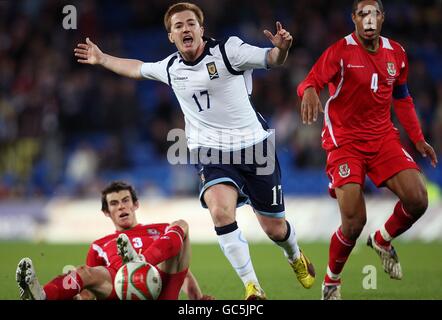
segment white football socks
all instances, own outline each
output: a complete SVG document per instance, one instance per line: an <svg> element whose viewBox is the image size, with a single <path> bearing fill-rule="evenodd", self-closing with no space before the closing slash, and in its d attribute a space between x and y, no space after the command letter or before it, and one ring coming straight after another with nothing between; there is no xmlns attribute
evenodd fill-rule
<svg viewBox="0 0 442 320"><path fill-rule="evenodd" d="M289 235L288 238L287 237L285 241L274 241L277 245L283 249L284 253L284 254L288 259L291 264L292 262L300 257L300 251L299 247L297 243L295 230L293 226L287 221L286 220Z"/></svg>
<svg viewBox="0 0 442 320"><path fill-rule="evenodd" d="M218 235L218 241L222 250L234 269L245 285L249 282L255 283L259 285L257 277L254 270L250 255L249 248L248 244L239 228L229 233L221 235Z"/></svg>

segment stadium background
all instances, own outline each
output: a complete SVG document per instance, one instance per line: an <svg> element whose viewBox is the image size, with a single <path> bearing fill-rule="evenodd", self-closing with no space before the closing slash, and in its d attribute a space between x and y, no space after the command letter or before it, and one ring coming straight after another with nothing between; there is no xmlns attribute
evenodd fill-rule
<svg viewBox="0 0 442 320"><path fill-rule="evenodd" d="M64 267L83 263L88 242L112 231L112 225L100 213L99 192L104 185L113 179L122 179L134 184L141 198L139 222L169 221L176 218L183 218L189 221L194 242L193 267L204 288L221 298L241 298L239 282L218 248L208 213L200 207L196 197L199 182L192 166L171 166L165 158L169 145L165 139L170 129L183 127L183 117L173 93L166 85L148 81L138 82L120 77L102 69L78 64L73 54L74 47L88 36L106 53L149 61L158 61L176 50L168 42L161 18L171 1L156 0L103 1L22 0L18 1L0 1L0 280L0 298L16 299L14 272L19 258L26 255L33 258L42 281L47 281ZM276 130L278 151L283 173L283 188L286 198L288 219L295 221L300 241L311 254L316 265L320 281L325 269L329 237L339 224L337 205L327 195L328 181L323 169L325 160L320 144L321 122L310 127L301 125L296 87L325 48L353 30L350 14L352 1L262 1L207 0L195 2L206 12L205 35L217 38L237 35L253 45L270 46L261 30L274 30L274 22L279 19L295 39L285 68L254 72L253 104ZM442 167L433 170L426 160L417 155L409 140L402 134L404 145L422 167L428 179L430 206L426 216L401 238L405 242L398 250L410 279L392 285L381 272L377 258L362 245L365 235L383 222L394 207L395 199L387 190L378 190L369 182L366 186L368 197L368 224L344 275L348 279L346 298L430 298L442 299L442 203L441 199ZM387 14L382 35L398 41L406 48L410 63L409 85L425 135L442 159L442 1L383 1ZM265 237L249 208L240 208L237 220L251 243L255 267L270 297L283 299L318 298L320 285L307 293L290 284L292 277L280 253ZM363 266L373 264L379 271L378 291L362 290ZM63 30L63 7L69 4L76 6L78 17L76 30ZM219 285L210 274L226 277L219 294ZM431 282L422 286L424 274L431 275ZM328 99L324 90L322 100Z"/></svg>

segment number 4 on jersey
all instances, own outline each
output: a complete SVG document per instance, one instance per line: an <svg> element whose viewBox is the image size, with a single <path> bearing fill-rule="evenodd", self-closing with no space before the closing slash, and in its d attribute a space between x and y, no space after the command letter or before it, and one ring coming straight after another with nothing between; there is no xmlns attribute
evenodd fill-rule
<svg viewBox="0 0 442 320"><path fill-rule="evenodd" d="M371 81L371 89L372 89L374 93L376 93L378 89L378 75L377 73L373 73Z"/></svg>

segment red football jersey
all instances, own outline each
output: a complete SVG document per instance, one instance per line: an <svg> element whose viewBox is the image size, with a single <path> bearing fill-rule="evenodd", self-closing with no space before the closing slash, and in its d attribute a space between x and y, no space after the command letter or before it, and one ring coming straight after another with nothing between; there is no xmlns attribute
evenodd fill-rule
<svg viewBox="0 0 442 320"><path fill-rule="evenodd" d="M331 150L340 146L356 140L365 141L379 140L394 129L391 119L391 109L394 88L406 84L408 73L408 63L405 51L398 43L380 36L380 46L376 53L369 53L358 40L357 36L353 33L333 45L326 50L315 64L305 80L298 87L298 95L302 97L306 88L313 86L318 93L328 84L330 97L324 107L324 128L322 134L322 144L324 149ZM414 107L411 101L411 107L414 113Z"/></svg>
<svg viewBox="0 0 442 320"><path fill-rule="evenodd" d="M135 250L140 251L138 250L145 251L152 243L154 241L164 234L165 230L170 224L157 224L143 225L139 224L132 229L121 232L116 232L94 241L91 245L87 257L86 264L91 267L98 266L103 266L110 267L117 270L122 266L122 258L118 255L117 250L116 240L120 233L124 233L129 237Z"/></svg>

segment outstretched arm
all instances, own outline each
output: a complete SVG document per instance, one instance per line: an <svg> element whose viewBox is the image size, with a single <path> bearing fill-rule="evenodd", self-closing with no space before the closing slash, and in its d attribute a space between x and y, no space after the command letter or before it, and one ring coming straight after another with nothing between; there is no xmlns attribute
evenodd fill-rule
<svg viewBox="0 0 442 320"><path fill-rule="evenodd" d="M269 66L273 67L282 65L287 60L288 52L292 44L293 39L290 33L283 28L281 22L276 22L276 28L277 30L274 36L269 30L264 30L264 33L274 46L270 51L267 57L267 62Z"/></svg>
<svg viewBox="0 0 442 320"><path fill-rule="evenodd" d="M214 297L207 295L202 294L201 290L196 279L189 269L187 273L186 277L183 283L182 289L187 296L188 296L189 300L214 300Z"/></svg>
<svg viewBox="0 0 442 320"><path fill-rule="evenodd" d="M82 64L99 65L120 75L136 79L141 79L142 77L140 71L143 62L139 60L118 58L104 53L100 50L98 46L92 42L89 38L86 38L86 43L81 43L76 46L78 47L74 49L75 55L78 59L77 61Z"/></svg>

